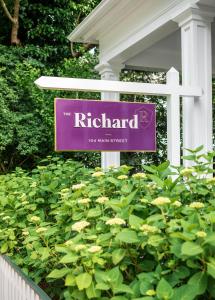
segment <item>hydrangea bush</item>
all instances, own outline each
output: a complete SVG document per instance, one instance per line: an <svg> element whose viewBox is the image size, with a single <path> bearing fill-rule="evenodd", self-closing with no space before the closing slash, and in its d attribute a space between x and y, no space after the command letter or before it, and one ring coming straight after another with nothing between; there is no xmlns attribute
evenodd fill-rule
<svg viewBox="0 0 215 300"><path fill-rule="evenodd" d="M77 300L95 299L106 300L152 300L156 299L171 300L215 299L215 233L214 229L215 219L215 178L211 177L211 163L214 153L202 156L195 150L186 158L195 162L193 168L170 168L168 161L158 166L144 166L142 172L132 174L132 170L129 166L111 167L106 173L100 169L90 170L75 162L48 158L30 174L18 169L15 173L6 175L0 177L0 213L1 217L0 232L1 253L9 256L37 283L54 299Z"/></svg>

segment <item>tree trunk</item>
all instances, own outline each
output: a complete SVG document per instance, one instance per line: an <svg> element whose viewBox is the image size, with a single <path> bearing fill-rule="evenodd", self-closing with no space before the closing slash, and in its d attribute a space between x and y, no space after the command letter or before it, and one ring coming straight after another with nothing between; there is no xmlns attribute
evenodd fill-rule
<svg viewBox="0 0 215 300"><path fill-rule="evenodd" d="M12 25L11 36L11 44L15 45L19 45L20 43L20 41L18 37L19 21L19 12L20 4L20 0L14 0L14 12Z"/></svg>

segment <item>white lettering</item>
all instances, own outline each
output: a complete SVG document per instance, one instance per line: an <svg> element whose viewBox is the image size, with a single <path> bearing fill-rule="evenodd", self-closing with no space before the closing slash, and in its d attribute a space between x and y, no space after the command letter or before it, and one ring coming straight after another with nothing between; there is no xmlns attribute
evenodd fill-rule
<svg viewBox="0 0 215 300"><path fill-rule="evenodd" d="M138 129L138 115L133 115L133 118L129 119L114 119L108 118L106 117L106 113L102 113L100 119L99 117L93 118L92 114L88 112L89 113L83 114L85 113L74 113L74 127L79 128L81 127L86 128L109 128L120 129L120 128L124 129L129 128L134 129Z"/></svg>
<svg viewBox="0 0 215 300"><path fill-rule="evenodd" d="M101 120L98 118L96 118L92 120L92 126L96 128L100 128L101 126ZM99 122L99 126L98 124Z"/></svg>
<svg viewBox="0 0 215 300"><path fill-rule="evenodd" d="M84 113L75 113L75 123L74 127L79 127L77 128L82 127L86 127L85 123L84 125L84 119L85 121L86 117Z"/></svg>
<svg viewBox="0 0 215 300"><path fill-rule="evenodd" d="M129 121L129 124L130 128L134 129L138 129L138 116L136 115L134 115L134 118Z"/></svg>

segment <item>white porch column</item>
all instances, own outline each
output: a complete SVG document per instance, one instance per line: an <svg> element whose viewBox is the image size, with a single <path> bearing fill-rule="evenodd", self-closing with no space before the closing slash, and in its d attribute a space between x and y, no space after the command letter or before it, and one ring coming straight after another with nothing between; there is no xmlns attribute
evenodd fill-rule
<svg viewBox="0 0 215 300"><path fill-rule="evenodd" d="M95 68L99 73L101 75L101 79L104 80L119 80L119 75L121 68L119 67L114 67L108 63L104 63L102 64L98 64ZM120 152L102 152L101 155L101 165L102 169L106 170L109 166L113 165L119 167L120 165ZM115 101L119 101L120 97L119 93L115 92L102 92L101 95L101 100Z"/></svg>
<svg viewBox="0 0 215 300"><path fill-rule="evenodd" d="M178 23L181 28L181 41L182 63L182 85L197 85L203 88L203 94L201 97L183 98L183 148L193 149L201 145L204 145L204 152L211 151L212 149L212 60L211 37L211 23L215 14L214 10L207 7L199 6L201 7L194 6L173 20ZM190 161L185 161L184 163L185 167L190 165ZM187 155L187 151L184 149L184 155Z"/></svg>

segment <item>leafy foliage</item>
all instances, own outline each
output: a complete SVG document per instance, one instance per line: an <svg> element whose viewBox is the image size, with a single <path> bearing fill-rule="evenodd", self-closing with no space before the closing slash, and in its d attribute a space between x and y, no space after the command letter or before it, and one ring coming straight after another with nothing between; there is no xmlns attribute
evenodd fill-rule
<svg viewBox="0 0 215 300"><path fill-rule="evenodd" d="M172 173L168 161L158 166L144 166L145 172L129 175L132 168L124 165L117 169L113 167L105 174L98 168L93 171L72 160L62 161L61 159L48 157L30 175L18 168L14 173L0 176L0 213L2 220L0 227L0 241L1 253L9 255L28 275L45 289L53 299L77 300L96 299L129 300L175 299L214 299L215 262L214 258L215 234L214 227L215 219L214 208L215 180L207 175L211 173L210 164L215 154L199 155L197 149L190 154L196 163L195 167L186 169L176 168L174 177L168 177Z"/></svg>
<svg viewBox="0 0 215 300"><path fill-rule="evenodd" d="M82 98L87 97L91 98L89 94L70 93L46 91L39 90L33 82L42 75L70 76L77 77L95 77L98 75L92 70L97 61L97 56L88 54L78 59L66 59L54 69L47 67L39 61L28 57L29 56L28 49L12 48L8 52L8 48L4 46L0 46L0 50L3 54L0 57L0 83L0 98L1 106L0 113L2 121L1 123L0 148L0 170L3 172L12 169L17 165L29 166L35 163L39 157L43 157L52 152L54 148L53 143L54 138L53 123L54 121L53 108L54 97L61 97Z"/></svg>

